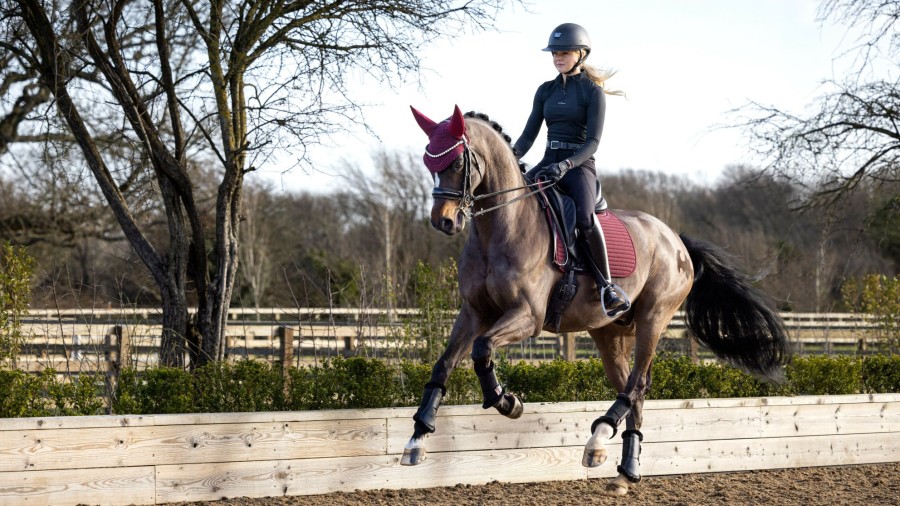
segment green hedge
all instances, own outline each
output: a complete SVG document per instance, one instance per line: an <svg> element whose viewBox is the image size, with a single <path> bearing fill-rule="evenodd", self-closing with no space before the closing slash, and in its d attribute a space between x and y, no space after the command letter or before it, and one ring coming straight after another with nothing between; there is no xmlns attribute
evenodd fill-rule
<svg viewBox="0 0 900 506"><path fill-rule="evenodd" d="M279 367L252 361L210 365L192 375L181 370L155 369L136 375L132 370L120 378L113 411L122 414L332 409L416 406L431 372L431 365L404 363L399 367L388 366L384 362L360 358L337 358L317 367L290 368L287 383ZM660 357L654 363L650 399L670 399L900 392L900 357L872 356L863 358L815 356L795 359L785 370L785 381L781 384L765 383L733 368L716 364L693 364L687 357ZM559 360L537 364L520 363L512 364L501 359L497 365L498 376L508 389L517 393L524 402L550 402L608 400L616 396L606 379L602 363L595 359L571 362ZM482 400L478 381L470 367L455 369L451 376L444 404L479 404Z"/></svg>
<svg viewBox="0 0 900 506"><path fill-rule="evenodd" d="M105 390L105 380L102 376L91 374L83 374L69 381L58 380L56 370L46 368L42 373L35 375L16 370L0 370L0 418L91 415L102 414L103 408L102 394Z"/></svg>
<svg viewBox="0 0 900 506"><path fill-rule="evenodd" d="M156 368L139 372L127 370L120 375L111 404L111 412L118 414L275 411L417 406L431 371L431 365L405 363L395 368L380 361L361 358L337 358L316 367L290 368L286 378L279 366L257 361L210 364L191 374L180 369ZM650 399L669 399L772 396L779 395L821 395L900 392L900 356L875 355L862 358L817 356L794 359L785 369L785 380L780 384L764 383L733 368L716 364L693 364L687 357L659 357L654 363ZM103 414L105 409L101 401L106 391L105 379L100 376L82 375L69 382L62 382L51 369L37 375L0 370L0 418L12 417ZM595 359L571 362L560 360L538 364L510 363L501 358L497 365L498 376L508 389L517 393L524 402L548 402L610 400L615 396L606 379L601 361ZM460 367L451 376L444 404L481 404L481 394L477 379L470 367Z"/></svg>

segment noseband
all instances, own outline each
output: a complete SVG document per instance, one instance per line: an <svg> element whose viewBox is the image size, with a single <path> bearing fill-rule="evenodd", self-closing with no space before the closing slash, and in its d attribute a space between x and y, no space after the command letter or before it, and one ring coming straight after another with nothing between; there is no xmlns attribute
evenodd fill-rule
<svg viewBox="0 0 900 506"><path fill-rule="evenodd" d="M476 156L474 156L472 151L468 144L467 140L464 136L459 142L442 153L436 155L426 152L429 157L437 158L463 144L464 148L462 155L463 159L464 179L462 190L459 190L437 186L432 190L432 197L450 200L457 200L461 202L459 206L467 220L481 213L473 213L474 203L481 197L475 197L472 192L470 180L471 176L471 170L474 159L474 164L479 173L481 173L480 165Z"/></svg>

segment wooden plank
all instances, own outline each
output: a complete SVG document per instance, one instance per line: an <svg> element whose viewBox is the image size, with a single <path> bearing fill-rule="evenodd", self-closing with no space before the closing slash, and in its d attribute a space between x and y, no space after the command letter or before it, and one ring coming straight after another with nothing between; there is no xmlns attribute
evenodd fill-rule
<svg viewBox="0 0 900 506"><path fill-rule="evenodd" d="M240 413L208 413L152 415L119 415L72 417L47 417L0 419L0 431L39 430L43 429L139 426L162 425L193 425L229 423L256 423L379 418L398 418L410 423L416 408L412 407L388 408ZM775 406L834 405L847 404L878 404L900 402L900 393L866 394L823 396L766 397L717 399L661 400L646 401L644 407L645 414L655 410ZM592 421L604 413L612 403L612 399L605 401L542 403L524 403L525 414L587 412ZM450 405L440 407L438 422L449 416L473 416L497 413L492 410L483 410L480 405Z"/></svg>
<svg viewBox="0 0 900 506"><path fill-rule="evenodd" d="M583 446L591 436L590 431L591 424L597 415L585 412L525 413L519 419L511 420L491 410L477 415L457 416L438 416L436 431L428 436L427 447L430 452L465 451L529 447L533 448L575 446ZM388 445L387 453L402 453L413 431L413 420L387 419Z"/></svg>
<svg viewBox="0 0 900 506"><path fill-rule="evenodd" d="M588 470L580 465L582 450L577 448L541 448L534 449L468 452L430 453L423 464L411 467L399 466L399 455L302 461L259 462L212 465L159 466L157 474L157 496L159 501L197 501L236 497L257 497L291 495L307 495L356 490L416 488L488 483L492 481L519 482L584 479L588 477L615 476L615 466L610 460L599 468Z"/></svg>
<svg viewBox="0 0 900 506"><path fill-rule="evenodd" d="M386 446L385 420L381 419L343 420L300 422L281 422L266 424L235 424L68 429L4 432L0 433L0 472L11 471L67 469L74 463L83 468L115 466L131 466L211 462L274 460L369 455L384 455Z"/></svg>
<svg viewBox="0 0 900 506"><path fill-rule="evenodd" d="M686 409L712 407L770 406L781 405L854 404L872 402L876 403L900 401L900 393L881 393L879 394L823 395L809 395L774 397L719 398L676 400L652 400L645 402L644 410L663 409Z"/></svg>
<svg viewBox="0 0 900 506"><path fill-rule="evenodd" d="M840 437L826 436L813 436L782 438L736 439L725 440L648 443L642 444L641 467L643 475L665 475L710 472L743 471L754 470L896 462L900 456L900 433L884 433L880 434L854 434Z"/></svg>
<svg viewBox="0 0 900 506"><path fill-rule="evenodd" d="M405 467L399 465L399 455L372 457L210 465L159 466L157 476L157 491L159 501L197 501L223 498L321 494L341 491L435 487L462 484L484 484L492 481L519 482L573 480L615 476L622 445L609 444L610 459L599 468L587 469L580 466L582 449L575 447L538 448L456 452L430 452L426 461L419 466ZM642 446L642 472L644 476L834 465L894 462L900 450L900 433L876 435L851 435L837 441L828 436L649 443Z"/></svg>
<svg viewBox="0 0 900 506"><path fill-rule="evenodd" d="M140 467L79 469L48 471L31 471L12 473L0 473L0 505L71 506L82 504L154 504L156 500L156 484L155 468L151 466Z"/></svg>
<svg viewBox="0 0 900 506"><path fill-rule="evenodd" d="M0 419L0 433L7 431L66 429L93 428L107 428L165 426L180 426L282 422L286 423L314 421L349 420L380 419L395 415L398 409L411 418L415 408L379 408L371 409L304 411L288 411L237 413L206 413L184 414L81 416L73 417L42 417L7 419Z"/></svg>
<svg viewBox="0 0 900 506"><path fill-rule="evenodd" d="M476 405L442 407L437 433L428 439L429 457L422 466L399 467L399 455L412 430L412 408L307 412L43 418L0 420L0 504L146 503L152 499L133 498L129 493L141 495L154 480L159 501L209 500L223 497L313 494L361 489L448 486L465 483L541 481L613 476L621 449L619 437L609 443L610 460L598 469L586 470L579 463L591 422L611 404L606 402L526 404L526 412L520 420L511 420ZM651 401L646 404L642 468L645 475L893 462L900 458L900 394ZM114 493L108 501L105 488L128 487L127 493ZM138 484L121 485L114 480L134 481ZM149 479L145 470L157 467Z"/></svg>
<svg viewBox="0 0 900 506"><path fill-rule="evenodd" d="M697 441L737 438L782 437L869 433L900 432L900 402L887 403L834 404L728 407L655 410L645 413L642 430L645 441ZM520 419L510 420L492 411L477 415L453 416L439 416L435 433L429 435L427 444L429 451L459 451L532 447L583 446L589 437L591 424L598 417L596 413L582 412L530 413L526 412ZM413 424L412 420L388 419L388 453L400 453L412 434Z"/></svg>
<svg viewBox="0 0 900 506"><path fill-rule="evenodd" d="M762 409L764 425L763 435L770 437L785 437L819 435L873 434L877 433L894 432L900 433L900 402L871 402L869 403L821 404L790 406L768 406Z"/></svg>

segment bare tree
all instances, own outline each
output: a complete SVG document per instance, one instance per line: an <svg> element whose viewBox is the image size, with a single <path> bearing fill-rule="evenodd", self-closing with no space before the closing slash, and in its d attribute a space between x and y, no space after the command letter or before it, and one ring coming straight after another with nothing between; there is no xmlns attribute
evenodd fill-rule
<svg viewBox="0 0 900 506"><path fill-rule="evenodd" d="M809 195L804 206L834 206L847 197L863 182L887 183L900 181L900 50L900 0L824 0L819 9L819 21L832 20L846 24L848 29L861 30L861 34L854 45L842 55L842 59L851 59L851 67L845 78L828 80L825 84L827 91L811 105L809 114L795 114L775 106L753 103L739 110L749 116L742 124L749 133L756 151L769 161L766 168L776 174L789 177L806 188Z"/></svg>
<svg viewBox="0 0 900 506"><path fill-rule="evenodd" d="M271 255L273 228L266 218L270 207L269 190L265 187L247 187L245 190L243 219L241 225L242 238L238 250L240 265L239 271L248 289L258 316L261 301L272 280L273 274Z"/></svg>
<svg viewBox="0 0 900 506"><path fill-rule="evenodd" d="M383 151L372 155L377 175L372 178L366 178L360 169L350 168L350 178L364 183L355 186L348 190L364 213L359 215L364 221L358 229L359 242L366 241L371 272L380 273L385 283L393 285L387 287L391 293L400 294L396 287L403 287L408 282L418 260L424 257L422 243L429 241L427 226L427 212L430 199L430 187L425 171L421 169L420 163L414 155L407 153L388 153Z"/></svg>
<svg viewBox="0 0 900 506"><path fill-rule="evenodd" d="M163 314L162 363L183 365L185 344L192 344L192 365L222 358L225 321L236 279L244 177L276 152L292 150L303 164L306 147L360 116L361 108L348 97L346 83L351 70L388 83L420 68L416 50L434 39L468 29L485 29L506 0L356 0L325 2L266 2L175 0L0 0L0 46L24 69L31 69L52 95L53 103L67 134L77 143L84 161L130 245L150 273L159 290ZM122 188L142 181L140 196L154 201L168 231L161 241L148 236L141 206L128 198ZM214 204L207 208L196 191L193 175L202 165L215 164L219 177ZM110 157L100 139L117 138L117 145L127 147L132 157ZM196 316L189 320L187 293L189 282L198 295Z"/></svg>

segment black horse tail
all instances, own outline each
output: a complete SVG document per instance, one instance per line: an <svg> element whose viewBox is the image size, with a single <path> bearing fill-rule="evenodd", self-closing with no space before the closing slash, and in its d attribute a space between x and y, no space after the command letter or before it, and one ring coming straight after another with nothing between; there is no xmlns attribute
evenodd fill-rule
<svg viewBox="0 0 900 506"><path fill-rule="evenodd" d="M681 238L689 253L694 267L694 285L686 300L686 324L691 334L720 358L762 379L777 381L783 378L783 366L788 359L786 332L782 320L767 297L752 285L747 276L739 271L730 255L712 244L690 238L682 234Z"/></svg>

